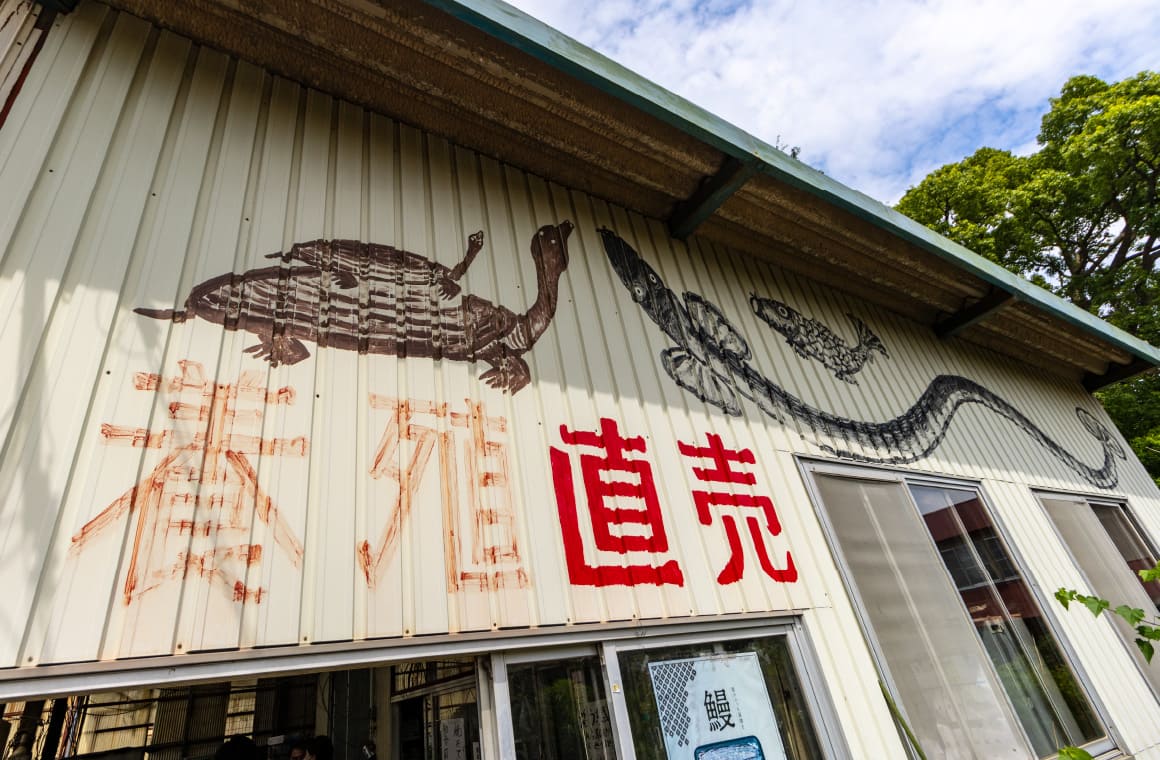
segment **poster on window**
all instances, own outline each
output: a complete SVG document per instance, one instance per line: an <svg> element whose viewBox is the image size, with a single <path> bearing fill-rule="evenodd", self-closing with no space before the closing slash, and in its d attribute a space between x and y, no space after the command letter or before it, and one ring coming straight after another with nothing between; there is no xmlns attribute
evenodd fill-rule
<svg viewBox="0 0 1160 760"><path fill-rule="evenodd" d="M786 757L757 655L750 652L649 663L649 668L668 760L785 760Z"/></svg>
<svg viewBox="0 0 1160 760"><path fill-rule="evenodd" d="M467 760L466 747L465 722L463 718L447 718L439 721L442 753L442 760Z"/></svg>

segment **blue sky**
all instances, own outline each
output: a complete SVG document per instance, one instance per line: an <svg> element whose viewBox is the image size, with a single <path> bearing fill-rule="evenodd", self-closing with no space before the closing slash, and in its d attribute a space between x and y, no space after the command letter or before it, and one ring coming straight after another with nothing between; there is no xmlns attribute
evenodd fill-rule
<svg viewBox="0 0 1160 760"><path fill-rule="evenodd" d="M983 145L1025 153L1033 151L1040 118L1068 76L1084 73L1115 81L1145 69L1160 70L1160 2L1154 0L621 0L513 0L517 7L772 144L801 147L800 160L890 205L932 169L962 158Z"/></svg>

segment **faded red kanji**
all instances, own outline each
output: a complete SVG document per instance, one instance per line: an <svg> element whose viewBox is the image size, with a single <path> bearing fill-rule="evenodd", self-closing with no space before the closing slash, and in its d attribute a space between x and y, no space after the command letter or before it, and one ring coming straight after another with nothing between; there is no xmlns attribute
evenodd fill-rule
<svg viewBox="0 0 1160 760"><path fill-rule="evenodd" d="M265 590L246 583L247 572L263 558L263 545L250 543L253 515L270 528L275 542L296 568L302 563L303 547L268 495L261 489L250 456L306 456L307 438L261 438L265 406L294 403L294 391L288 387L267 391L264 373L247 371L233 384L220 384L206 378L202 364L181 360L181 375L166 379L156 374L137 373L134 378L135 390L168 393L179 398L168 405L169 427L160 431L103 424L100 432L106 444L167 451L163 459L147 476L94 517L72 537L72 552L79 552L95 536L127 514L136 515L131 554L121 598L126 605L168 581L197 576L223 589L235 602L261 602Z"/></svg>
<svg viewBox="0 0 1160 760"><path fill-rule="evenodd" d="M369 587L374 587L398 546L401 527L409 517L432 454L438 445L439 479L445 531L446 570L449 590L458 591L470 587L493 590L505 586L527 587L529 582L521 560L517 538L516 519L510 488L505 417L486 416L482 403L465 400L465 412L450 410L447 403L370 395L370 408L387 410L392 414L377 448L370 472L372 478L388 478L396 483L395 502L376 546L365 540L355 550ZM414 445L404 463L402 453L404 441ZM466 494L461 496L460 482L465 485Z"/></svg>
<svg viewBox="0 0 1160 760"><path fill-rule="evenodd" d="M653 565L656 557L667 552L669 547L651 467L647 459L628 456L647 452L643 437L622 437L614 420L601 418L599 432L572 431L562 424L560 428L561 441L566 445L600 450L603 454L581 453L580 468L586 500L586 526L591 528L596 551L627 555L631 552L647 554L649 562L640 564L611 564L591 561L586 556L570 455L562 449L550 448L550 459L567 563L571 584L599 586L649 584L658 585L667 584L684 585L683 575L675 559ZM642 526L644 531L623 531L624 526ZM621 528L614 536L613 526Z"/></svg>
<svg viewBox="0 0 1160 760"><path fill-rule="evenodd" d="M709 507L736 507L748 510L743 516L762 570L771 578L780 582L795 582L798 575L791 554L786 552L786 565L783 569L775 568L769 557L764 538L766 533L775 536L781 534L781 527L772 501L769 497L728 491L711 491L693 490L693 495L699 520L704 525L712 525L713 517ZM693 467L694 476L702 482L709 483L752 485L756 484L756 477L751 473L734 469L734 464L755 464L755 457L750 449L731 450L725 448L719 435L707 434L708 446L702 447L678 441L679 452L684 456L710 460L711 467ZM744 574L744 557L736 515L722 511L720 518L725 530L731 553L730 560L716 578L721 585L739 581Z"/></svg>

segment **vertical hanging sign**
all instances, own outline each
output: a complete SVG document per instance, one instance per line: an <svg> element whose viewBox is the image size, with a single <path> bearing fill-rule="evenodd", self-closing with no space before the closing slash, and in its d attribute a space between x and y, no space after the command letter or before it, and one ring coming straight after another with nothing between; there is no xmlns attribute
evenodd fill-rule
<svg viewBox="0 0 1160 760"><path fill-rule="evenodd" d="M785 753L757 655L751 652L649 663L649 668L665 743L667 757L672 760L785 760Z"/></svg>

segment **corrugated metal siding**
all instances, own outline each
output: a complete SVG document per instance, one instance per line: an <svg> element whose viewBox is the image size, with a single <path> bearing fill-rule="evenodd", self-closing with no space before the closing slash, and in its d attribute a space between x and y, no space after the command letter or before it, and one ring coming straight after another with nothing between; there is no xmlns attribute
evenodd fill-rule
<svg viewBox="0 0 1160 760"><path fill-rule="evenodd" d="M15 666L332 641L753 611L802 610L848 738L859 756L896 755L899 747L854 618L793 456L823 456L835 441L794 416L767 414L745 401L742 416L728 416L678 386L663 370L660 355L676 344L640 309L608 263L598 230L609 227L635 248L675 293L695 292L716 306L752 348L754 370L810 405L853 420L889 420L908 410L938 374L965 375L1007 400L1080 461L1097 465L1102 452L1072 411L1080 406L1111 427L1095 401L1079 389L958 341L939 342L924 328L789 273L704 244L672 242L661 225L538 179L89 3L57 22L0 134L0 353L0 494L0 665ZM473 231L484 230L485 247L462 281L464 291L524 313L539 288L529 248L537 229L566 220L574 225L554 319L525 358L532 385L509 395L480 382L487 364L377 355L306 343L309 359L273 367L252 352L257 337L194 317L176 325L132 310L181 308L192 288L216 276L281 265L269 256L319 238L382 243L454 266ZM680 564L685 584L573 586L563 546L549 451L566 455L581 500L579 449L566 445L560 429L598 432L602 418L616 422L622 435L643 436L672 550L662 555ZM1046 591L1079 579L1029 489L1100 492L1013 423L978 403L959 407L941 444L907 469L981 480L1032 574ZM678 442L706 447L709 433L756 454L753 486L732 486L738 493L771 497L784 530L765 539L776 565L791 551L801 579L781 584L762 573L751 550L740 582L716 582L731 556L719 517L699 523L691 493L702 488ZM1159 716L1110 627L1080 615L1057 616L1129 745L1140 749L1160 742ZM849 312L866 322L888 348L848 383L795 351L752 313L749 293L779 299L853 341ZM1127 498L1153 536L1160 535L1160 498L1141 465L1122 461L1114 494ZM401 517L397 504L413 464L414 511ZM359 329L335 311L334 335ZM886 456L852 443L868 459Z"/></svg>

